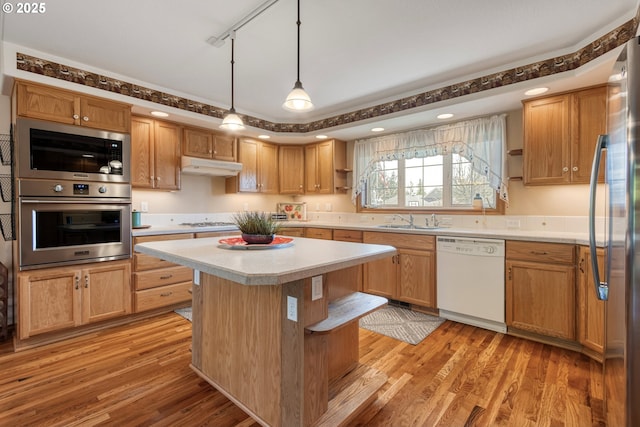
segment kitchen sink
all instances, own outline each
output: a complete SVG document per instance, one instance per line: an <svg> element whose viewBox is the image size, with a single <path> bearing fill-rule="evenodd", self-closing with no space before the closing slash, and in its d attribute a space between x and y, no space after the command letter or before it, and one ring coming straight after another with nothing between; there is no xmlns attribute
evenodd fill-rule
<svg viewBox="0 0 640 427"><path fill-rule="evenodd" d="M405 224L382 224L377 226L378 228L395 229L400 229L409 230L413 229L418 230L435 230L440 228L442 227L436 226L425 226Z"/></svg>

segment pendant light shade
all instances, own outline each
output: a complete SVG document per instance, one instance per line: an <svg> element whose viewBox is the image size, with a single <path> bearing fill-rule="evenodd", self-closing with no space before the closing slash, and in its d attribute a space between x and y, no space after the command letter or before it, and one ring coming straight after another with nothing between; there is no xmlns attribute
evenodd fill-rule
<svg viewBox="0 0 640 427"><path fill-rule="evenodd" d="M297 36L297 79L293 89L287 97L283 105L283 108L290 111L299 112L310 111L314 107L309 96L303 88L300 79L300 27L301 23L300 18L300 0L298 0L297 3Z"/></svg>
<svg viewBox="0 0 640 427"><path fill-rule="evenodd" d="M233 131L240 130L244 129L244 125L242 120L235 110L234 105L234 53L235 35L235 31L230 32L231 44L231 107L228 112L224 117L220 128L227 130Z"/></svg>

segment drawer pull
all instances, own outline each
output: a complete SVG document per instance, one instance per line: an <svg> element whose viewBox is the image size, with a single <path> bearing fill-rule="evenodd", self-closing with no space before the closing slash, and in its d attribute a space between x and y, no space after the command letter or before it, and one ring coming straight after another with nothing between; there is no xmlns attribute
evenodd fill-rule
<svg viewBox="0 0 640 427"><path fill-rule="evenodd" d="M172 274L170 274L168 275L159 277L161 278L159 279L164 280L172 278L173 276Z"/></svg>
<svg viewBox="0 0 640 427"><path fill-rule="evenodd" d="M166 293L161 293L160 296L163 297L167 297L172 295L172 292L164 292Z"/></svg>
<svg viewBox="0 0 640 427"><path fill-rule="evenodd" d="M535 251L533 250L532 249L531 254L538 255L548 255L548 252L544 251Z"/></svg>

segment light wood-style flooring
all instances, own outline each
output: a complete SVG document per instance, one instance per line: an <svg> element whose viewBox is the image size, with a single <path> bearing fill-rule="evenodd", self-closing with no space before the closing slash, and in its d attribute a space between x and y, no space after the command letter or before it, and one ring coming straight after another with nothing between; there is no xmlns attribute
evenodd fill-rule
<svg viewBox="0 0 640 427"><path fill-rule="evenodd" d="M416 347L360 329L360 361L385 372L389 378L376 400L352 424L362 426L603 426L601 365L580 354L517 338L447 321ZM0 345L0 426L91 426L95 425L130 426L258 426L247 415L194 374L189 367L191 323L176 314L169 313L154 318L30 350L12 353L8 344Z"/></svg>

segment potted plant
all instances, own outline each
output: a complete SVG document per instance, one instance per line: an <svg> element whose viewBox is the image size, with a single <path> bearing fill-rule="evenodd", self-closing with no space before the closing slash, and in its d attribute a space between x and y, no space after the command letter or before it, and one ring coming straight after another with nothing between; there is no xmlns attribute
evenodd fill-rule
<svg viewBox="0 0 640 427"><path fill-rule="evenodd" d="M242 233L242 239L249 244L268 244L272 242L280 227L279 222L272 218L271 214L263 212L251 211L246 211L234 214L233 220Z"/></svg>

